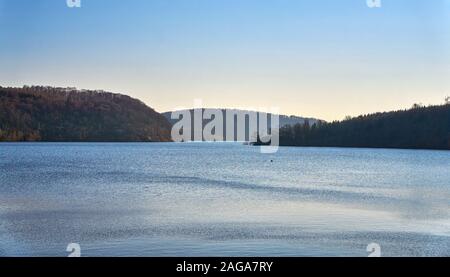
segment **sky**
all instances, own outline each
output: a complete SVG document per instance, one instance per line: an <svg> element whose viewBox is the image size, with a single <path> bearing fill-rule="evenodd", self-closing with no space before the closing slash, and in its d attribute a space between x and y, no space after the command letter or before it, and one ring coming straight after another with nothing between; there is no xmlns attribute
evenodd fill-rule
<svg viewBox="0 0 450 277"><path fill-rule="evenodd" d="M46 85L90 89L99 89L126 94L139 99L160 112L192 107L195 99L201 99L204 107L257 109L261 110L277 106L282 114L307 116L331 121L368 113L409 108L415 103L440 104L450 92L450 0L381 0L381 8L369 8L365 0L99 0L81 0L81 8L69 8L64 0L0 0L0 86Z"/></svg>

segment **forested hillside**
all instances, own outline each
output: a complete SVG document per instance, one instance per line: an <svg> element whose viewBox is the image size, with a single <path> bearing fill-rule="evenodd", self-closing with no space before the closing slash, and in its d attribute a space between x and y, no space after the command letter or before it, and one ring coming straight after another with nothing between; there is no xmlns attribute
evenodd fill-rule
<svg viewBox="0 0 450 277"><path fill-rule="evenodd" d="M79 90L72 88L58 88L38 86L26 87L20 88L10 88L0 87L0 141L170 141L170 125L164 117L140 101L125 95L110 93L101 91Z"/></svg>
<svg viewBox="0 0 450 277"><path fill-rule="evenodd" d="M286 146L319 146L344 147L400 148L417 149L450 149L450 104L445 105L424 107L416 105L411 109L392 112L388 112L366 115L330 123L319 122L316 124L310 124L307 122L293 126L286 126L280 129L280 144Z"/></svg>

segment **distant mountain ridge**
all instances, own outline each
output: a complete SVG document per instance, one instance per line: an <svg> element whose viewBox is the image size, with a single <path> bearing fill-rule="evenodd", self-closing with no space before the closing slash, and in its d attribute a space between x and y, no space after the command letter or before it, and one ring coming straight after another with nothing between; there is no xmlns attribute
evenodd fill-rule
<svg viewBox="0 0 450 277"><path fill-rule="evenodd" d="M0 87L0 141L134 141L138 142L145 141L171 141L170 134L171 126L165 117L153 110L140 101L125 95L112 93L96 90L78 90L74 88L61 88L38 86L25 86L22 88Z"/></svg>
<svg viewBox="0 0 450 277"><path fill-rule="evenodd" d="M241 116L256 115L261 112L255 111L244 110L236 109L220 109L202 108L202 112L214 110L221 110L223 118L223 125L224 141L228 130L227 130L226 126L226 112L232 113L236 115L235 121L235 125L234 134L236 134L237 116ZM304 124L306 121L309 124L315 124L319 122L325 122L315 118L310 118L295 116L279 115L279 126L281 127L289 125L289 126L293 126L297 124ZM173 125L180 120L171 118L173 111L161 113ZM248 116L246 122L246 127L245 131L246 135L246 140L249 141L251 136L255 134L250 134L248 123ZM191 127L193 131L193 117L194 109L178 110L177 112L189 111L191 115ZM271 113L267 113L268 117L268 128L271 129L271 123L270 119ZM212 120L203 119L203 127ZM191 139L194 140L192 131Z"/></svg>

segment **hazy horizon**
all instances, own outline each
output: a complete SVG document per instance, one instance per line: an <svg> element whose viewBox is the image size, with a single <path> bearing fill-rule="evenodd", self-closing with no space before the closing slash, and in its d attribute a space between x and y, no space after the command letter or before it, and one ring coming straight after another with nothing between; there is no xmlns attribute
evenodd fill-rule
<svg viewBox="0 0 450 277"><path fill-rule="evenodd" d="M104 1L82 0L82 8L67 8L65 0L14 1L0 0L0 86L44 85L96 89L125 94L141 100L159 112L192 107L195 99L202 99L204 108L261 108L280 107L280 114L317 118L330 121L363 114L409 108L413 103L440 104L450 92L450 18L450 1L398 0L382 0L382 8L368 8L365 0L351 0L344 3L330 0L310 1L228 0L208 1L204 0Z"/></svg>

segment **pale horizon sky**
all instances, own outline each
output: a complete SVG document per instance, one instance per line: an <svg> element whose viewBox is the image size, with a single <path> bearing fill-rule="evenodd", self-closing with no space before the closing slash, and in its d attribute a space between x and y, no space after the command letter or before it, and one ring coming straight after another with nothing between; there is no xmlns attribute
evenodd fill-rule
<svg viewBox="0 0 450 277"><path fill-rule="evenodd" d="M262 108L279 107L281 114L314 117L330 121L363 114L408 108L414 103L441 104L450 91L450 0L381 0L382 8L368 8L365 0L148 0L81 0L82 8L68 8L65 0L0 0L0 86L45 85L97 89L126 94L141 100L160 113L182 107L191 109L195 99L202 99L204 107L237 108Z"/></svg>

